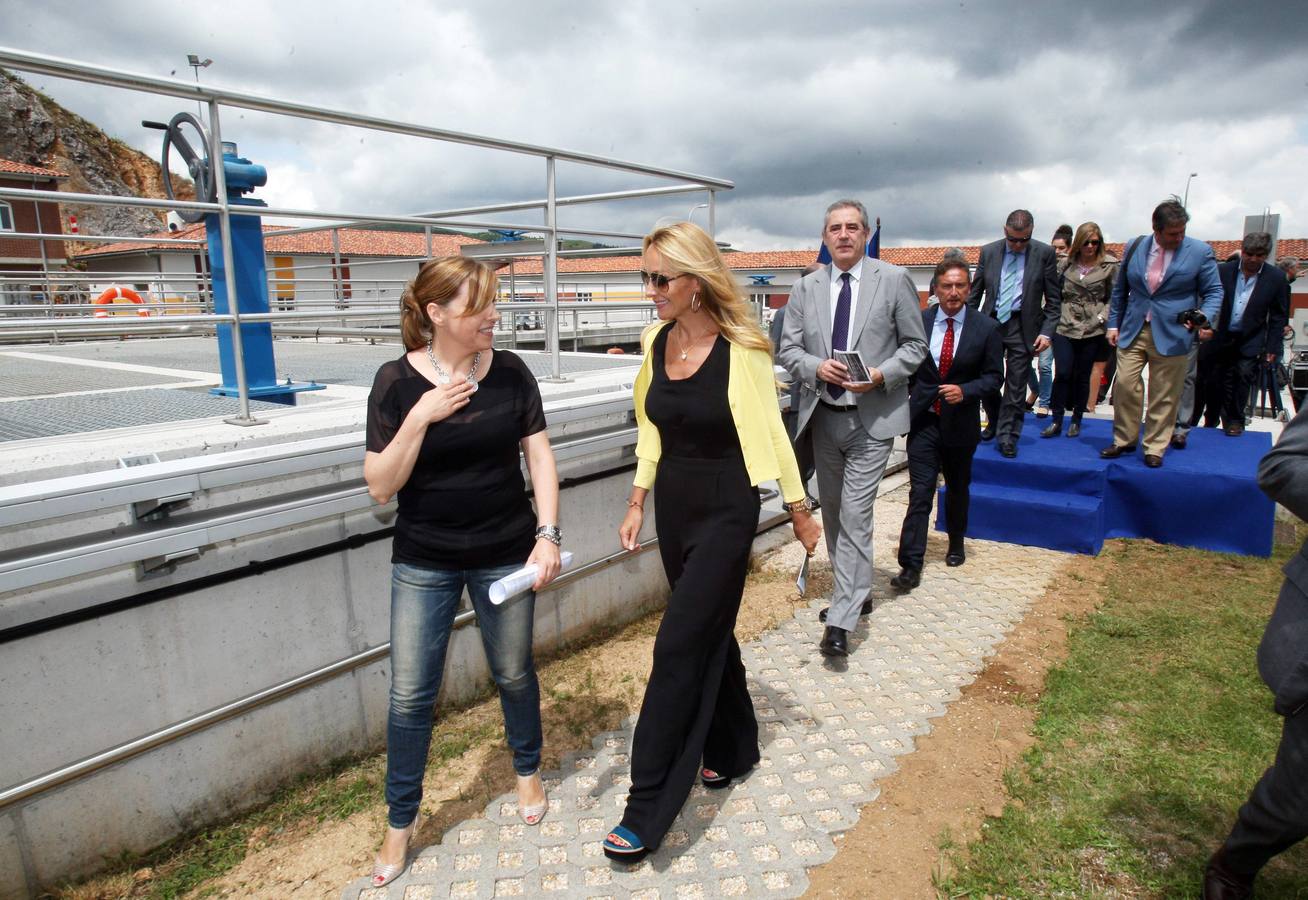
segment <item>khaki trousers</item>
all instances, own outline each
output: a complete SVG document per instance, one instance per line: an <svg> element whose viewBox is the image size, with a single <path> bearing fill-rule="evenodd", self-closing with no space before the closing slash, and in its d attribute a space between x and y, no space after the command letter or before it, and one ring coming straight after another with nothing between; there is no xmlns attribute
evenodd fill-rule
<svg viewBox="0 0 1308 900"><path fill-rule="evenodd" d="M1113 393L1114 415L1114 444L1121 446L1135 444L1139 437L1142 411L1145 407L1144 366L1149 365L1149 382L1143 453L1162 457L1168 447L1183 389L1188 366L1188 355L1166 356L1158 352L1154 344L1150 323L1146 323L1129 347L1118 347L1116 382Z"/></svg>

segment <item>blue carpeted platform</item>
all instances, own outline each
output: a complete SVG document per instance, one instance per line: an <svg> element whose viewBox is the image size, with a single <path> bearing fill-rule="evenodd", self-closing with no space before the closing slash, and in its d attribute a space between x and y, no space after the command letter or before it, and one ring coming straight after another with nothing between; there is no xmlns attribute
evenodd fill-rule
<svg viewBox="0 0 1308 900"><path fill-rule="evenodd" d="M1271 445L1270 434L1252 431L1234 439L1215 429L1193 428L1186 450L1168 449L1162 469L1145 468L1141 451L1113 460L1101 460L1098 451L1112 443L1111 421L1086 419L1079 437L1040 438L1039 433L1050 420L1027 415L1015 460L1002 458L994 441L981 444L974 459L968 537L1097 555L1106 538L1129 537L1245 555L1269 556L1272 551L1274 504L1256 485L1256 467ZM942 505L937 505L937 531L943 528Z"/></svg>

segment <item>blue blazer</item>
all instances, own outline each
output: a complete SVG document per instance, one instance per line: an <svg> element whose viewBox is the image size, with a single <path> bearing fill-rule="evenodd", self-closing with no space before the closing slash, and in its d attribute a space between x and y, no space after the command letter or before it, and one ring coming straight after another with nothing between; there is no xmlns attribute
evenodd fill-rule
<svg viewBox="0 0 1308 900"><path fill-rule="evenodd" d="M1107 329L1119 329L1118 348L1129 347L1142 330L1147 312L1151 314L1150 324L1156 348L1164 356L1174 356L1187 354L1195 338L1194 334L1176 321L1179 312L1199 307L1211 322L1216 326L1222 303L1223 293L1213 249L1205 242L1187 236L1175 253L1156 294L1149 291L1146 276L1149 254L1155 239L1150 234L1138 240L1127 269L1115 281L1111 297ZM1131 245L1129 241L1123 252L1124 256Z"/></svg>

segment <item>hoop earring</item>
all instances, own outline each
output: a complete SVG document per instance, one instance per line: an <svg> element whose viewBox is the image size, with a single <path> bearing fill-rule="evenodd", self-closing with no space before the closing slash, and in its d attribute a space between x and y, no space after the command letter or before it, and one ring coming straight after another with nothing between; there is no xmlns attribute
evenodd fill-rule
<svg viewBox="0 0 1308 900"><path fill-rule="evenodd" d="M690 306L691 311L696 313L700 311L702 307L702 303L698 300L698 294L697 292L692 295Z"/></svg>

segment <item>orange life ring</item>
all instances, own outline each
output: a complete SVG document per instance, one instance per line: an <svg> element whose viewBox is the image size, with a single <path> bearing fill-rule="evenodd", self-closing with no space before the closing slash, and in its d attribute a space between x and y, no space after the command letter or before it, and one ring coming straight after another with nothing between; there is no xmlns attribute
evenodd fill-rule
<svg viewBox="0 0 1308 900"><path fill-rule="evenodd" d="M92 302L98 306L111 304L118 300L126 300L142 306L144 302L139 294L130 288L118 286L113 286L104 291ZM106 318L110 315L107 310L94 310L94 318ZM137 312L139 316L148 317L150 314L148 309L143 308Z"/></svg>

